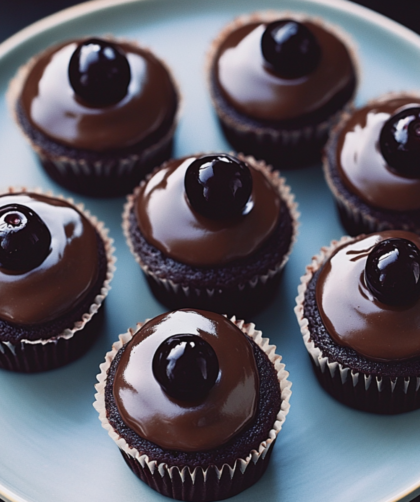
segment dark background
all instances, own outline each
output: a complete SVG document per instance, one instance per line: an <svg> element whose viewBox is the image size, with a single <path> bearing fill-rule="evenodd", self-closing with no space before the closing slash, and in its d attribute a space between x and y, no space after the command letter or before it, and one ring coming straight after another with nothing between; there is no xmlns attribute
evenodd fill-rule
<svg viewBox="0 0 420 502"><path fill-rule="evenodd" d="M42 18L53 13L82 2L72 0L0 0L0 43L21 29ZM354 2L372 9L383 14L415 31L420 35L420 16L418 13L420 4L419 0L353 0ZM420 502L420 496L415 498L412 502Z"/></svg>
<svg viewBox="0 0 420 502"><path fill-rule="evenodd" d="M0 42L4 40L26 26L37 20L55 12L79 3L79 1L69 0L0 0ZM420 2L417 0L352 0L356 3L366 6L383 14L405 25L420 34L420 15L418 14Z"/></svg>

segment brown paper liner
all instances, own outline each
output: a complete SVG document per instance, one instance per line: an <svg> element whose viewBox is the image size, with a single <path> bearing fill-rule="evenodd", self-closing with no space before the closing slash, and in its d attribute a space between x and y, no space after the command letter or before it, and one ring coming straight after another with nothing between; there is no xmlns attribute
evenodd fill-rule
<svg viewBox="0 0 420 502"><path fill-rule="evenodd" d="M100 365L101 372L97 376L97 380L94 407L98 412L101 423L120 450L126 462L135 474L152 488L162 494L176 499L190 501L203 501L219 500L230 497L244 490L256 482L263 474L267 466L276 438L284 423L290 408L291 384L287 379L289 373L285 370L285 366L281 361L282 357L275 353L275 346L269 344L269 340L262 337L261 331L257 331L254 324L247 324L232 317L232 321L264 351L273 365L277 375L281 392L281 407L266 440L260 443L258 450L252 450L246 458L238 458L233 465L225 464L220 468L213 465L196 467L192 470L186 467L171 466L165 463L160 463L134 448L130 448L126 441L114 430L107 418L104 393L106 384L108 370L118 350L132 338L136 330L129 329L126 333L119 336L119 340L113 344L111 351L106 354L105 362ZM137 330L143 325L138 323Z"/></svg>
<svg viewBox="0 0 420 502"><path fill-rule="evenodd" d="M91 161L81 158L71 158L63 156L55 157L30 140L32 147L48 175L56 182L69 190L85 195L99 197L112 197L126 194L144 178L146 174L158 164L169 158L172 152L173 137L177 124L175 123L159 141L135 154L102 160Z"/></svg>
<svg viewBox="0 0 420 502"><path fill-rule="evenodd" d="M90 222L98 233L104 244L107 262L106 278L99 293L87 312L82 315L80 319L63 331L48 339L30 340L22 340L16 343L7 342L0 339L0 367L8 370L26 372L35 372L49 370L64 365L80 356L88 349L95 339L101 323L103 309L100 308L111 288L110 284L115 271L115 261L113 241L108 235L108 228L80 204L74 203L73 199L54 195L50 191L46 192L39 189L15 188L10 187L7 191L2 191L2 194L27 192L40 194L64 200L77 208Z"/></svg>
<svg viewBox="0 0 420 502"><path fill-rule="evenodd" d="M129 248L142 270L154 295L164 304L173 309L189 306L226 313L232 313L236 308L236 313L245 316L255 307L257 311L270 300L276 290L281 273L289 258L297 238L299 221L298 207L290 188L286 183L285 178L281 177L278 171L274 170L263 161L257 161L252 157L238 153L237 157L265 174L275 188L276 187L282 200L286 205L291 216L293 229L291 242L288 251L276 265L250 280L238 286L237 291L219 289L193 288L185 284L177 283L155 274L135 251L131 238L129 226L129 216L141 187L136 188L133 194L127 196L127 201L124 207L122 223L123 231ZM144 184L151 175L140 185Z"/></svg>
<svg viewBox="0 0 420 502"><path fill-rule="evenodd" d="M340 219L344 227L349 234L354 236L363 233L371 233L394 229L400 229L409 231L420 234L420 222L414 219L410 222L402 218L398 221L399 217L398 212L382 210L382 215L378 218L378 213L381 213L380 209L372 208L371 211L368 204L360 199L360 204L348 199L346 195L334 181L333 172L337 171L337 166L332 164L335 157L335 150L336 138L351 115L350 111L346 111L341 114L339 122L332 129L330 138L326 145L325 152L323 156L323 167L325 179L334 198ZM379 98L369 100L366 105L374 105L379 102L401 96L413 97L415 100L420 100L420 95L415 92L391 92L385 94Z"/></svg>
<svg viewBox="0 0 420 502"><path fill-rule="evenodd" d="M212 65L220 45L231 31L252 22L271 22L281 18L292 18L299 21L312 20L327 29L345 42L353 61L356 75L356 82L360 82L360 69L354 43L347 34L340 27L328 24L321 18L311 18L305 14L287 11L267 11L263 12L256 12L238 17L231 22L223 29L212 43L206 58L206 71L209 90L212 102L224 133L229 141L236 150L248 152L257 157L263 158L278 168L286 168L321 160L321 151L328 138L329 132L338 121L343 111L350 112L353 108L353 98L343 108L336 111L325 120L318 123L308 124L300 128L284 128L262 125L257 127L235 117L221 106L212 84ZM264 152L258 156L257 152ZM357 88L352 95L355 96Z"/></svg>
<svg viewBox="0 0 420 502"><path fill-rule="evenodd" d="M15 77L11 80L7 94L7 100L12 115L19 128L38 157L45 170L52 179L65 188L84 195L97 196L102 197L124 195L133 189L154 167L170 157L172 150L174 134L178 123L182 101L179 87L166 63L159 59L170 75L177 95L178 107L172 124L168 131L152 145L127 154L122 150L118 156L99 153L97 160L89 160L80 155L78 149L74 148L74 156L58 155L37 143L34 139L29 136L20 123L17 111L17 106L23 85L39 55L35 55L26 64L19 68ZM118 41L113 36L107 36L103 38L114 41ZM128 41L135 45L139 45L134 41ZM142 47L145 51L149 49ZM56 142L51 139L52 143Z"/></svg>
<svg viewBox="0 0 420 502"><path fill-rule="evenodd" d="M358 371L331 359L320 350L311 338L311 333L309 327L309 321L304 314L305 295L307 287L313 276L329 258L337 248L353 239L346 236L337 241L332 241L330 246L321 248L320 253L313 257L311 264L306 267L306 272L301 278L296 301L295 313L299 324L305 346L310 357L314 371L321 385L336 399L345 404L355 408L370 412L385 414L396 414L420 408L420 374L416 376L392 378Z"/></svg>

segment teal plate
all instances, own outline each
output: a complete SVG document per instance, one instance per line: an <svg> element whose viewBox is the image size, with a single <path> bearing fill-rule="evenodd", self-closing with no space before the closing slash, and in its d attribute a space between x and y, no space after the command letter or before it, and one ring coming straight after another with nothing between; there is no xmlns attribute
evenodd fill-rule
<svg viewBox="0 0 420 502"><path fill-rule="evenodd" d="M414 90L419 84L420 37L393 22L353 3L336 0L211 0L147 0L141 1L99 0L74 7L32 25L0 45L0 155L1 185L50 188L56 194L72 195L49 180L11 119L4 98L9 80L27 59L51 43L75 36L108 33L134 39L150 47L172 67L184 95L183 113L176 136L175 155L228 150L209 102L204 71L205 54L210 42L223 26L236 15L259 9L289 9L319 16L347 31L355 39L361 63L362 77L357 99L358 104L387 91ZM285 174L299 204L301 215L300 235L284 274L279 292L274 302L252 320L279 349L293 382L290 413L280 434L267 472L261 481L231 501L299 502L304 501L376 502L409 501L420 493L420 410L399 416L376 416L348 409L326 395L314 378L293 311L299 280L311 258L320 248L344 234L335 214L333 202L318 165ZM116 246L117 269L106 305L105 327L94 347L81 359L63 368L43 374L27 375L0 371L0 498L15 502L133 501L145 500L157 502L166 500L137 479L126 466L117 448L102 428L92 404L98 367L117 336L138 322L161 313L163 309L150 294L138 266L128 251L120 226L123 199L99 200L74 196L77 202L81 201L109 227Z"/></svg>

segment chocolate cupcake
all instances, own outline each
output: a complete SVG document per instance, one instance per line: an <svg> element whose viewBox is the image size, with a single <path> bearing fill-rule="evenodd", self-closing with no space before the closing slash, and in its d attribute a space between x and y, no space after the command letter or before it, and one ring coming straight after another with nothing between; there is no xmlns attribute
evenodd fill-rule
<svg viewBox="0 0 420 502"><path fill-rule="evenodd" d="M335 398L345 404L366 411L385 414L394 414L420 408L420 325L418 313L420 306L420 237L410 232L389 230L381 232L333 241L330 247L322 248L321 253L315 257L302 278L295 310L316 376L323 387Z"/></svg>
<svg viewBox="0 0 420 502"><path fill-rule="evenodd" d="M102 223L71 201L38 192L10 190L0 195L0 368L16 371L29 372L43 371L64 365L83 354L95 339L100 321L100 308L110 288L109 284L114 270L114 262L112 244Z"/></svg>
<svg viewBox="0 0 420 502"><path fill-rule="evenodd" d="M214 154L190 156L167 162L144 181L128 198L123 217L123 226L129 247L143 270L153 293L166 306L174 310L185 306L244 316L265 306L276 290L281 271L287 260L296 236L297 216L296 206L289 189L277 172L273 172L265 164L250 157Z"/></svg>
<svg viewBox="0 0 420 502"><path fill-rule="evenodd" d="M137 476L161 494L181 500L208 501L223 499L237 494L255 483L265 471L277 436L289 411L290 387L281 357L275 354L274 347L250 324L206 311L186 309L161 315L122 335L107 355L98 378L95 406L103 426L116 443L128 465Z"/></svg>
<svg viewBox="0 0 420 502"><path fill-rule="evenodd" d="M350 107L356 91L358 76L354 55L347 37L322 21L294 13L268 12L242 16L226 26L213 43L209 55L209 82L211 97L219 120L226 137L235 149L282 168L289 166L308 164L319 160L331 126L335 124L341 111Z"/></svg>
<svg viewBox="0 0 420 502"><path fill-rule="evenodd" d="M418 196L420 189L420 169L418 168L420 159L420 96L413 94L394 94L385 95L372 101L352 114L345 114L340 123L333 132L327 146L324 162L325 177L334 196L342 223L348 233L352 235L390 229L402 229L420 234L420 200Z"/></svg>
<svg viewBox="0 0 420 502"><path fill-rule="evenodd" d="M150 170L170 156L179 103L178 91L168 68L150 51L132 42L93 38L85 38L64 42L49 48L35 57L20 69L9 90L9 101L18 124L38 156L46 172L59 184L73 191L90 196L114 196L128 193Z"/></svg>

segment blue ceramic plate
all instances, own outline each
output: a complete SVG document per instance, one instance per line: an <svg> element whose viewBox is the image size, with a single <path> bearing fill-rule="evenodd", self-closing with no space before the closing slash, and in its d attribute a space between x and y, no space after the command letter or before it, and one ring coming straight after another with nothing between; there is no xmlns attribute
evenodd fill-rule
<svg viewBox="0 0 420 502"><path fill-rule="evenodd" d="M318 385L313 376L293 311L299 280L311 258L320 248L343 234L319 165L285 174L299 203L302 216L299 238L285 271L279 293L274 303L252 320L277 346L293 381L291 410L277 442L269 469L261 481L231 501L297 502L306 501L376 502L407 501L420 493L420 411L389 417L371 415L349 409L332 400ZM163 309L150 294L138 267L125 244L120 225L123 199L97 200L75 196L75 201L81 201L109 227L117 249L117 270L107 302L105 330L95 345L83 358L64 368L43 374L27 375L0 371L0 496L7 501L34 502L115 501L132 502L142 500L157 502L166 500L138 480L126 466L118 450L102 428L92 404L98 366L118 335L137 322L161 313ZM77 6L46 19L22 31L0 46L0 153L1 185L38 186L71 196L47 178L27 144L10 118L4 98L9 81L19 66L35 53L56 41L80 35L109 33L138 40L154 49L174 70L184 97L184 108L176 139L175 155L229 149L220 132L208 98L204 70L205 53L211 40L226 23L238 14L253 11L257 4L254 0L146 0L142 1L100 0ZM358 105L384 92L416 89L419 84L420 37L394 23L357 5L337 0L260 0L259 9L289 9L319 16L340 26L354 38L361 59L362 80L357 99Z"/></svg>

